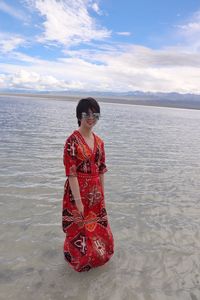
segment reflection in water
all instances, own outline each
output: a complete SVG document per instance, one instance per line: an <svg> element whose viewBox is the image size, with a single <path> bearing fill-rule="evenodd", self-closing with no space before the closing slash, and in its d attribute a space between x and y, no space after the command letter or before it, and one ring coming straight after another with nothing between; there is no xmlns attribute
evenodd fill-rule
<svg viewBox="0 0 200 300"><path fill-rule="evenodd" d="M102 117L94 131L104 139L107 157L107 164L109 171L106 175L105 196L111 225L115 239L115 255L107 265L83 274L76 273L64 262L62 249L64 238L61 227L61 203L65 178L62 162L62 152L65 139L77 126L75 115L76 103L70 102L35 99L13 98L0 98L0 111L1 115L0 126L1 133L0 154L1 171L0 175L1 201L1 265L0 278L2 283L1 294L4 299L88 299L120 299L148 300L189 299L196 300L200 298L199 257L200 244L199 197L200 167L200 137L199 133L200 111L190 110L122 105L101 103Z"/></svg>

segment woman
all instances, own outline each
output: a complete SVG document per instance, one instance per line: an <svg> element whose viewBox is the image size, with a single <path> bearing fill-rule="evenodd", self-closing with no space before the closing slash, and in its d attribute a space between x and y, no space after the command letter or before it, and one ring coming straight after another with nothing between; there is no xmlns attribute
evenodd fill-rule
<svg viewBox="0 0 200 300"><path fill-rule="evenodd" d="M92 130L100 116L100 107L96 100L92 98L87 98L79 101L76 110L76 114L78 121L79 129L75 131L67 138L64 149L64 162L67 179L65 185L63 201L63 221L62 219L63 230L66 234L64 245L64 255L67 262L78 272L87 271L92 268L100 266L106 263L114 253L114 245L113 236L108 221L104 198L104 174L107 170L105 163L105 159L104 144L101 138L94 134Z"/></svg>

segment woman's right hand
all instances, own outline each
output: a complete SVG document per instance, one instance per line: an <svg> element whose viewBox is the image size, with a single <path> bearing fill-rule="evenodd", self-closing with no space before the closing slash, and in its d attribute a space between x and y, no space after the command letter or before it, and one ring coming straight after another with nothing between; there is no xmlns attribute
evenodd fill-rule
<svg viewBox="0 0 200 300"><path fill-rule="evenodd" d="M78 210L83 217L84 215L84 207L82 202L81 199L75 199L75 202Z"/></svg>

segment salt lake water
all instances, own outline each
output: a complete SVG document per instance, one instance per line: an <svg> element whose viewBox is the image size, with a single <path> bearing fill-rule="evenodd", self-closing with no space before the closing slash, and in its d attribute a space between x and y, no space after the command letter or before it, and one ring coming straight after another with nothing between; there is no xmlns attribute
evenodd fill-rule
<svg viewBox="0 0 200 300"><path fill-rule="evenodd" d="M64 261L63 254L64 234L61 227L61 216L63 189L65 178L62 160L64 142L70 133L78 127L75 115L76 102L32 98L0 96L0 103L0 198L0 278L1 284L0 298L16 300L62 300L196 300L200 299L200 111L184 109L140 106L106 103L100 103L102 117L93 131L102 137L105 143L106 159L108 171L105 175L105 197L108 214L115 241L115 254L105 266L83 273L77 273Z"/></svg>

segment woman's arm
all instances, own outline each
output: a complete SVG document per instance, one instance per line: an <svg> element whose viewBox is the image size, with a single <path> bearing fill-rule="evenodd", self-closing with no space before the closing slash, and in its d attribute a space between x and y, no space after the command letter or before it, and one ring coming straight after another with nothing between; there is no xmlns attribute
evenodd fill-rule
<svg viewBox="0 0 200 300"><path fill-rule="evenodd" d="M76 176L69 176L68 179L69 179L69 183L75 202L78 209L81 214L84 214L84 208L83 204L81 200L80 190L78 180Z"/></svg>
<svg viewBox="0 0 200 300"><path fill-rule="evenodd" d="M77 208L82 215L84 211L84 208L81 199L79 184L78 182L76 170L77 152L76 145L76 141L73 136L70 136L66 141L65 143L63 157L63 164L64 162L66 176L68 177L69 183Z"/></svg>
<svg viewBox="0 0 200 300"><path fill-rule="evenodd" d="M103 194L104 192L104 173L107 172L107 168L105 162L105 155L104 144L102 141L101 149L102 153L101 154L100 162L99 171L100 180L102 188Z"/></svg>
<svg viewBox="0 0 200 300"><path fill-rule="evenodd" d="M103 192L104 194L104 174L100 174L100 180Z"/></svg>

